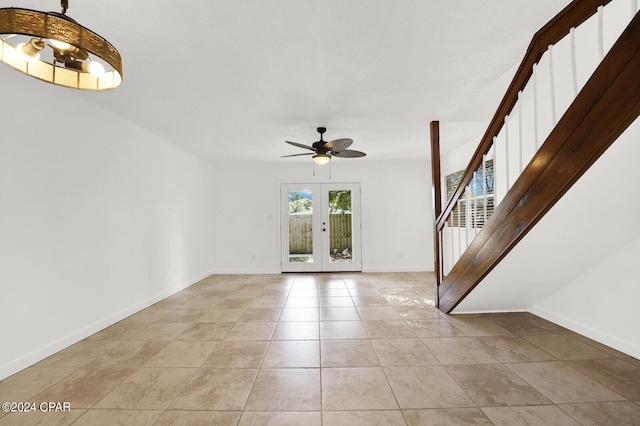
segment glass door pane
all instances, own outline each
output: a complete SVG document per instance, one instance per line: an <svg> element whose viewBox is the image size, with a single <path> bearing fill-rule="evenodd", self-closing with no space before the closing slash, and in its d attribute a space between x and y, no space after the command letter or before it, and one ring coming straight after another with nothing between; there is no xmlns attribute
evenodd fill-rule
<svg viewBox="0 0 640 426"><path fill-rule="evenodd" d="M288 263L313 263L313 194L311 190L303 189L305 190L289 190L287 198L288 200L288 237L289 241Z"/></svg>
<svg viewBox="0 0 640 426"><path fill-rule="evenodd" d="M319 184L281 184L281 241L282 248L281 253L281 268L283 272L314 272L323 270L321 261L322 253L321 249L322 239L321 232L322 228L320 214L322 210L320 206L321 200L321 188Z"/></svg>
<svg viewBox="0 0 640 426"><path fill-rule="evenodd" d="M353 263L353 230L352 190L328 190L328 211L329 221L328 225L329 237L329 263Z"/></svg>

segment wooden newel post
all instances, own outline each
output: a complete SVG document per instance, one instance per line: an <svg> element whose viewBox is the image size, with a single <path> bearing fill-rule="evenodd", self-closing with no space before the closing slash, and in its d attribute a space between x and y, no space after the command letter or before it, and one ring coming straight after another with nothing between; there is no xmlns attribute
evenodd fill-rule
<svg viewBox="0 0 640 426"><path fill-rule="evenodd" d="M436 307L439 307L439 287L441 283L441 273L442 265L440 249L440 235L437 228L437 220L441 214L442 210L441 180L440 163L440 148L439 121L432 121L430 124L431 150L432 176L432 204L434 216L433 218L434 228L433 236L434 242L434 264L435 286L435 301Z"/></svg>

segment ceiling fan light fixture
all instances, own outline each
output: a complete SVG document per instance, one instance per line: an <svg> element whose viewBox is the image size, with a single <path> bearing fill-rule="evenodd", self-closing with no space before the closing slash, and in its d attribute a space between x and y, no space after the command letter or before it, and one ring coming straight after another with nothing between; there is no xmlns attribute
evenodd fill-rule
<svg viewBox="0 0 640 426"><path fill-rule="evenodd" d="M288 144L311 151L306 153L287 155L281 157L293 157L311 155L314 163L320 165L328 163L331 159L332 156L347 158L354 158L366 156L366 153L348 149L354 141L349 138L342 138L324 142L323 135L326 131L326 127L318 127L317 130L320 135L320 140L313 143L311 146L295 142L285 141Z"/></svg>
<svg viewBox="0 0 640 426"><path fill-rule="evenodd" d="M27 75L58 86L90 91L101 91L117 88L122 82L122 60L118 51L105 39L65 15L68 5L68 0L61 0L62 13L52 12L43 12L19 8L0 8L0 61ZM90 60L89 55L101 61Z"/></svg>
<svg viewBox="0 0 640 426"><path fill-rule="evenodd" d="M328 163L331 159L331 156L325 153L320 153L313 155L312 158L315 163L319 165L323 165Z"/></svg>

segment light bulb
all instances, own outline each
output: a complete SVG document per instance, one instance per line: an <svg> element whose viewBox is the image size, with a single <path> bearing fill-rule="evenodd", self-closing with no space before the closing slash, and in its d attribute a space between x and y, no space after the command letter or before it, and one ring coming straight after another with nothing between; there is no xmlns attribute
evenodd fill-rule
<svg viewBox="0 0 640 426"><path fill-rule="evenodd" d="M53 39L49 39L49 42L56 48L62 50L67 50L71 48L71 45L65 42Z"/></svg>
<svg viewBox="0 0 640 426"><path fill-rule="evenodd" d="M104 73L105 75L105 70L104 66L100 63L95 61L90 61L89 64L89 73L94 76L98 77L103 75Z"/></svg>
<svg viewBox="0 0 640 426"><path fill-rule="evenodd" d="M16 46L16 50L19 55L25 60L29 62L33 62L40 59L40 52L44 47L44 43L40 40L35 39L31 39L28 43L21 43Z"/></svg>

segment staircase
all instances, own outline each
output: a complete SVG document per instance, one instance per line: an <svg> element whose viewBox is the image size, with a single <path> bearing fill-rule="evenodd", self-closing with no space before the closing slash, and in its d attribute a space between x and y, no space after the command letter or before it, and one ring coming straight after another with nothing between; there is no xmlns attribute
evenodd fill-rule
<svg viewBox="0 0 640 426"><path fill-rule="evenodd" d="M512 82L451 197L443 203L439 147L439 122L431 122L434 211L436 302L441 311L449 313L490 273L640 114L640 17L637 0L576 0L571 3L535 35Z"/></svg>

